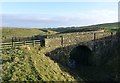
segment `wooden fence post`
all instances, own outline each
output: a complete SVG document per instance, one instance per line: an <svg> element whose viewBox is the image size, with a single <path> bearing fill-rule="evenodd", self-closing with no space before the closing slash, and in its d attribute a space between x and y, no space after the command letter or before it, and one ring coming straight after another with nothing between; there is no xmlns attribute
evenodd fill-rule
<svg viewBox="0 0 120 83"><path fill-rule="evenodd" d="M33 46L35 46L35 40L33 40Z"/></svg>
<svg viewBox="0 0 120 83"><path fill-rule="evenodd" d="M94 41L93 39L94 43L94 47L93 49L95 52L96 46L96 41L95 43L96 39L96 33L93 33Z"/></svg>
<svg viewBox="0 0 120 83"><path fill-rule="evenodd" d="M111 39L113 36L113 32L111 32Z"/></svg>
<svg viewBox="0 0 120 83"><path fill-rule="evenodd" d="M26 41L24 41L24 45L26 45Z"/></svg>
<svg viewBox="0 0 120 83"><path fill-rule="evenodd" d="M61 36L61 44L63 47L63 43L64 39L63 41L63 36Z"/></svg>
<svg viewBox="0 0 120 83"><path fill-rule="evenodd" d="M12 47L14 47L14 41L12 36Z"/></svg>
<svg viewBox="0 0 120 83"><path fill-rule="evenodd" d="M94 42L96 39L96 33L94 33Z"/></svg>
<svg viewBox="0 0 120 83"><path fill-rule="evenodd" d="M12 41L12 47L16 46L15 45L14 41L13 43Z"/></svg>

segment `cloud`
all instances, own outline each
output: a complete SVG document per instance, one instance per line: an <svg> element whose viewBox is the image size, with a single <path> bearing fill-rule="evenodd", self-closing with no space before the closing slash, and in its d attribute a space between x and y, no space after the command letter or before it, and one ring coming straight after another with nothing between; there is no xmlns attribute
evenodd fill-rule
<svg viewBox="0 0 120 83"><path fill-rule="evenodd" d="M68 26L82 26L95 24L102 23L117 22L118 17L117 12L118 11L112 10L90 10L92 11L87 11L75 13L60 15L56 15L42 14L3 14L2 17L2 22L3 26L9 26L13 27L11 26L20 27L44 27L42 28L47 27L53 27Z"/></svg>

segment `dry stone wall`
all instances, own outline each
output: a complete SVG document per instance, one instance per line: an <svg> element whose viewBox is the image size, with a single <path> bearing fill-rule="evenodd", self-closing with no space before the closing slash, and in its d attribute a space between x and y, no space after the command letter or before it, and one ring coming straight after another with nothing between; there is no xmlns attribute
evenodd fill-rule
<svg viewBox="0 0 120 83"><path fill-rule="evenodd" d="M107 37L111 37L117 34L115 33L117 32L86 32L78 33L79 32L75 33L64 34L60 36L52 37L53 38L50 37L46 38L45 41L45 45L46 47L50 47L55 46L55 47L66 46L71 45L78 44L82 42L85 42L94 41L98 39L106 38Z"/></svg>

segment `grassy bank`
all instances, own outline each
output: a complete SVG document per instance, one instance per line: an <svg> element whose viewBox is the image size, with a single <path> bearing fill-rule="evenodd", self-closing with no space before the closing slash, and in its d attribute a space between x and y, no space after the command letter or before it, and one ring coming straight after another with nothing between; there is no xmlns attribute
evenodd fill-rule
<svg viewBox="0 0 120 83"><path fill-rule="evenodd" d="M45 56L43 50L44 52L44 49L39 47L20 47L18 48L14 48L6 50L3 51L2 58L3 62L2 63L3 70L2 71L2 77L3 81L75 81L75 78L67 72L65 72L68 71L67 68L62 67L62 69L61 68L56 62L52 61L49 57ZM62 71L65 70L67 71Z"/></svg>

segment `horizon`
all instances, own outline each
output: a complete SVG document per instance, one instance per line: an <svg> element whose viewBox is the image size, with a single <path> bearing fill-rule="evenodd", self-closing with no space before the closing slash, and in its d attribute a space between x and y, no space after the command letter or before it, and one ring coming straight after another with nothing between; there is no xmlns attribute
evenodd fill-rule
<svg viewBox="0 0 120 83"><path fill-rule="evenodd" d="M62 28L75 27L81 27L94 26L100 25L104 24L102 25L107 24L117 23L118 22L114 22L110 23L106 23L98 24L100 23L92 25L79 26L72 26L60 27L55 27L58 28ZM26 28L33 29L35 28L36 30L38 28L42 29L46 29L48 28L40 27L14 27L2 26L4 27L0 27L1 28L24 28L28 29ZM53 26L53 28L54 28L54 27ZM51 27L51 29L52 29L52 28Z"/></svg>
<svg viewBox="0 0 120 83"><path fill-rule="evenodd" d="M118 22L118 3L116 2L31 2L12 2L10 3L6 2L2 4L2 10L3 10L1 14L2 18L2 25L0 25L0 26L5 27L9 27L32 28L50 28L67 27L79 27L93 25L99 24L110 23Z"/></svg>

